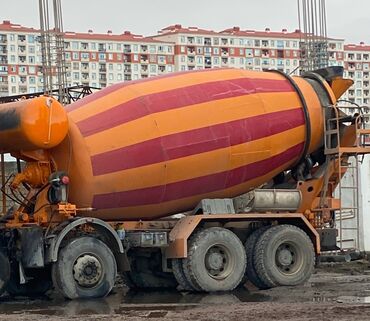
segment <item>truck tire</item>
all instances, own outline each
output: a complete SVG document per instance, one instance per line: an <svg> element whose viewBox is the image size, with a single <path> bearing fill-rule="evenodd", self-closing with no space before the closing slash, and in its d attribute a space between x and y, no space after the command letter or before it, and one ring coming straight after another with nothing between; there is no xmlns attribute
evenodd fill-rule
<svg viewBox="0 0 370 321"><path fill-rule="evenodd" d="M183 268L183 259L172 259L172 270L175 277L178 283L180 288L179 290L186 291L194 291L196 290L187 279Z"/></svg>
<svg viewBox="0 0 370 321"><path fill-rule="evenodd" d="M60 250L58 260L53 267L53 276L55 288L61 292L67 299L88 298L98 298L107 296L113 288L117 273L117 268L115 259L113 254L107 245L97 238L84 236L75 239L68 243L65 247Z"/></svg>
<svg viewBox="0 0 370 321"><path fill-rule="evenodd" d="M53 284L52 285L50 266L43 269L29 269L25 271L26 276L30 279L24 284L20 284L19 269L18 262L14 262L11 266L11 273L9 281L7 284L6 289L9 295L15 297L20 296L35 297L45 295L46 292L52 288Z"/></svg>
<svg viewBox="0 0 370 321"><path fill-rule="evenodd" d="M230 291L236 288L240 283L245 275L246 263L246 255L244 247L240 240L234 233L227 229L218 227L211 227L198 232L189 240L188 249L188 257L184 260L184 264L191 281L198 286L204 291L208 292L221 291Z"/></svg>
<svg viewBox="0 0 370 321"><path fill-rule="evenodd" d="M301 284L307 281L313 272L315 260L315 254L312 242L306 233L301 229L295 226L285 224L272 227L263 233L257 242L254 255L256 272L263 282L270 286L292 286Z"/></svg>
<svg viewBox="0 0 370 321"><path fill-rule="evenodd" d="M255 252L257 242L263 233L272 226L265 226L259 228L251 233L246 242L245 245L247 261L246 270L246 278L255 286L260 289L267 289L271 287L263 282L263 281L258 275L256 271L254 254Z"/></svg>
<svg viewBox="0 0 370 321"><path fill-rule="evenodd" d="M2 295L5 291L8 283L10 279L11 272L10 263L8 257L2 252L4 251L0 251L0 295Z"/></svg>

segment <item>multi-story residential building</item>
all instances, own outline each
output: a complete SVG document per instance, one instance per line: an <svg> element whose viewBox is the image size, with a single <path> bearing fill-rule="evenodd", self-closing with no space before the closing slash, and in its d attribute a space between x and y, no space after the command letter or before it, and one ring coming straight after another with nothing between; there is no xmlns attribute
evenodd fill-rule
<svg viewBox="0 0 370 321"><path fill-rule="evenodd" d="M261 70L267 68L277 69L290 74L299 74L302 33L298 30L289 33L286 29L276 33L267 28L263 31L245 30L235 27L219 32L191 27L186 28L177 24L162 29L156 36L144 37L127 32L117 35L109 31L105 34L97 34L90 30L86 33L65 32L65 54L68 85L82 84L101 88L116 82L134 80L171 72L206 68L229 67L253 70ZM38 30L11 23L9 20L0 24L0 96L30 93L43 90L41 60L41 52ZM359 104L369 104L370 95L369 80L370 47L362 43L358 45L345 45L344 39L328 39L328 51L329 65L345 66L345 76L354 79L354 85L346 94L344 98Z"/></svg>
<svg viewBox="0 0 370 321"><path fill-rule="evenodd" d="M101 88L117 82L144 78L174 71L174 45L168 42L132 34L127 31L119 35L115 35L110 31L106 34L97 34L91 31L84 33L66 32L64 36L65 40L65 57L67 69L67 77L68 85L82 84ZM24 27L4 20L0 27L0 95L5 96L42 91L43 87L41 51L39 39L40 34L38 30Z"/></svg>
<svg viewBox="0 0 370 321"><path fill-rule="evenodd" d="M356 45L352 44L345 45L345 76L352 79L354 82L353 86L348 90L344 97L350 101L355 103L359 105L369 105L370 101L370 80L369 76L370 68L370 45L365 45L362 41L360 45Z"/></svg>
<svg viewBox="0 0 370 321"><path fill-rule="evenodd" d="M175 67L176 71L220 67L229 67L258 70L269 68L281 70L289 74L299 74L300 58L300 45L303 35L298 29L293 32L288 32L285 28L280 32L274 32L267 28L263 31L248 30L242 31L239 27L235 27L219 32L201 29L194 27L185 28L180 25L172 25L161 30L155 38L175 43ZM328 52L330 65L343 65L343 60L344 40L340 39L329 39L329 45Z"/></svg>
<svg viewBox="0 0 370 321"><path fill-rule="evenodd" d="M113 35L111 31L106 34L94 34L91 30L87 33L75 33L69 32L65 33L65 55L67 66L67 78L70 83L76 84L90 85L94 87L105 87L116 82L134 80L144 78L174 71L174 45L171 43L137 35L132 34L127 31L120 35Z"/></svg>

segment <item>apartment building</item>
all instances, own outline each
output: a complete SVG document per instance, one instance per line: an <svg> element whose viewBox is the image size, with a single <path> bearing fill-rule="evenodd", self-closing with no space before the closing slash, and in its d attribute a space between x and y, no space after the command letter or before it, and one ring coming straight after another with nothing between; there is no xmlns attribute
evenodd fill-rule
<svg viewBox="0 0 370 321"><path fill-rule="evenodd" d="M267 28L263 31L247 30L243 31L239 27L235 27L218 32L201 29L194 27L185 28L178 24L163 28L154 38L175 43L175 67L176 71L210 68L225 67L230 67L254 70L260 70L268 68L277 69L285 72L289 74L299 74L300 56L300 43L303 35L298 29L293 32L288 32L285 28L280 32L274 32ZM344 39L329 39L329 45L328 52L330 65L343 65L344 51Z"/></svg>
<svg viewBox="0 0 370 321"><path fill-rule="evenodd" d="M144 78L174 71L174 45L168 42L133 34L127 31L119 35L115 35L110 31L105 34L97 34L90 30L86 33L65 32L65 57L67 69L67 77L68 85L82 84L101 88L117 82ZM43 90L41 50L39 39L40 34L38 30L11 23L10 21L4 21L0 25L0 96L15 95L26 93L32 93Z"/></svg>
<svg viewBox="0 0 370 321"><path fill-rule="evenodd" d="M160 30L156 36L145 37L126 31L121 34L113 34L110 30L105 34L98 34L90 30L86 33L65 32L65 55L68 85L82 84L101 88L117 82L134 80L172 72L199 69L229 67L253 70L261 70L267 68L277 69L290 74L299 74L301 43L303 36L299 29L289 33L285 28L278 32L272 31L267 27L264 31L246 30L234 27L219 32L192 27L185 28L177 23ZM41 62L41 51L38 30L11 23L9 20L0 24L0 96L30 93L43 90ZM343 98L359 104L369 104L369 66L370 46L345 44L344 39L329 39L328 49L329 65L345 66L345 76L354 79L354 84Z"/></svg>
<svg viewBox="0 0 370 321"><path fill-rule="evenodd" d="M348 90L344 97L350 101L354 102L359 105L369 105L370 101L370 80L369 76L370 68L369 70L370 62L370 46L365 44L362 42L358 45L351 44L345 45L345 76L352 79L354 82L353 86Z"/></svg>

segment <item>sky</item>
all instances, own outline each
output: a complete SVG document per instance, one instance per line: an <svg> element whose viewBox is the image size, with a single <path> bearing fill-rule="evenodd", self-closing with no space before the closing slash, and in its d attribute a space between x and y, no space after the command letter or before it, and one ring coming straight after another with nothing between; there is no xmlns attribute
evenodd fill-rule
<svg viewBox="0 0 370 321"><path fill-rule="evenodd" d="M185 26L192 26L219 31L238 25L242 30L246 29L263 30L268 27L273 31L279 31L284 28L293 31L298 28L297 7L297 0L176 0L138 0L134 1L120 0L62 0L64 31L87 32L90 28L95 32L106 33L109 29L118 34L126 30L147 36L156 34L158 30L172 24L181 24ZM327 6L327 15L328 35L335 38L345 38L347 43L358 43L362 41L370 45L370 0L326 0ZM0 21L7 20L27 26L39 28L38 0L0 0Z"/></svg>

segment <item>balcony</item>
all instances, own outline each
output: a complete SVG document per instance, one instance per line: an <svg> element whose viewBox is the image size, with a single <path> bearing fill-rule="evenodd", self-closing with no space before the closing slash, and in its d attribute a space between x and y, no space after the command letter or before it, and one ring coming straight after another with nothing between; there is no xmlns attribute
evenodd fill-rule
<svg viewBox="0 0 370 321"><path fill-rule="evenodd" d="M148 46L144 45L141 45L141 52L144 53L148 52Z"/></svg>

